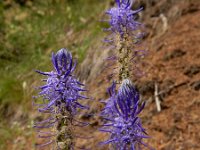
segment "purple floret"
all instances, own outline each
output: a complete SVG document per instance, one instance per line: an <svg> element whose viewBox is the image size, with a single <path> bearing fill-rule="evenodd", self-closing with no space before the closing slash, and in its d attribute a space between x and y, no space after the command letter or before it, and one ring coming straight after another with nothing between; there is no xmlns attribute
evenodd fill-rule
<svg viewBox="0 0 200 150"><path fill-rule="evenodd" d="M109 22L111 27L107 30L109 30L115 33L120 33L122 36L126 31L126 33L132 31L137 30L140 25L141 27L141 23L140 23L135 20L136 18L136 14L137 14L143 9L141 8L137 10L131 10L132 5L134 1L135 0L116 0L116 2L117 6L112 8L106 12L111 18Z"/></svg>
<svg viewBox="0 0 200 150"><path fill-rule="evenodd" d="M102 143L104 144L111 144L115 150L131 150L140 149L140 145L144 145L147 146L142 140L145 138L149 138L146 133L144 128L142 126L141 121L138 115L141 112L145 105L145 103L143 103L139 108L139 95L135 88L130 81L131 80L127 79L123 80L122 84L119 88L118 92L116 92L116 86L114 82L113 84L109 90L110 96L110 100L109 98L105 108L102 113L102 115L106 122L100 130L103 132L107 132L110 134L110 138L106 141Z"/></svg>

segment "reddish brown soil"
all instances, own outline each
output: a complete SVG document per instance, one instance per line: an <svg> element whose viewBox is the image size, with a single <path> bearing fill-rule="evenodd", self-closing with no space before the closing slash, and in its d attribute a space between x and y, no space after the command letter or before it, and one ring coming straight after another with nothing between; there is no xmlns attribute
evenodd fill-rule
<svg viewBox="0 0 200 150"><path fill-rule="evenodd" d="M141 115L143 124L152 138L145 141L157 150L196 150L200 149L200 133L199 135L200 127L200 43L200 2L196 1L189 1L185 0L181 1L170 1L164 0L154 5L153 3L152 5L144 3L149 8L145 10L143 19L146 23L148 36L146 40L150 52L146 60L148 63L148 67L144 68L147 76L137 79L133 79L141 94L142 94L142 98L147 104ZM100 133L98 129L102 123L101 119L98 116L90 117L83 115L79 118L84 118L85 121L89 121L92 125L86 128L81 128L79 132L88 131L83 134L87 137L94 136L90 139L81 139L77 141L80 147L86 148L106 150L109 146L101 147L99 149L98 142L106 139L107 135ZM103 106L99 102L101 98L107 98L106 89L109 85L109 82L105 80L105 72L102 72L93 78L93 81L90 80L89 87L90 95L96 98L90 102L92 114L99 114L99 113ZM154 87L156 83L158 87L159 98L161 102L161 110L159 113L156 107L154 93L155 89ZM164 22L161 13L162 11L164 16ZM88 69L86 65L84 69Z"/></svg>

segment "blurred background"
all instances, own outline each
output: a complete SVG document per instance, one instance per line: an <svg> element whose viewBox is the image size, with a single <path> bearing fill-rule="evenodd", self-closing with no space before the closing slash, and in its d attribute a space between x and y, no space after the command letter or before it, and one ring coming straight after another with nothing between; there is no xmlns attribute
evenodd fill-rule
<svg viewBox="0 0 200 150"><path fill-rule="evenodd" d="M109 73L113 70L104 70L105 65L104 60L110 52L102 41L107 34L102 32L102 28L108 25L99 21L105 18L105 11L114 5L114 0L1 0L0 3L0 150L34 150L37 143L33 127L33 120L39 120L40 118L36 108L32 107L32 96L37 94L36 87L40 85L42 77L34 72L35 69L46 71L50 71L52 67L50 58L52 53L64 47L68 48L72 53L74 57L78 59L78 65L76 73L79 79L87 85L88 95L95 100L87 102L91 107L89 112L96 115L87 115L87 112L82 112L78 119L92 123L86 128L78 128L77 133L84 135L93 135L92 139L77 139L77 147L85 148L107 150L108 146L98 147L98 142L105 140L107 135L100 133L98 129L102 123L102 119L98 115L103 106L99 101L108 97L106 90L112 81L109 77ZM149 54L144 60L148 65L142 69L146 74L140 78L131 77L134 83L141 94L141 97L147 104L141 116L143 123L149 134L152 138L145 141L157 150L199 150L200 132L200 18L200 0L135 0L134 8L144 7L144 11L138 16L139 20L144 23L146 28L145 45L147 47ZM155 99L160 100L161 111L156 107Z"/></svg>

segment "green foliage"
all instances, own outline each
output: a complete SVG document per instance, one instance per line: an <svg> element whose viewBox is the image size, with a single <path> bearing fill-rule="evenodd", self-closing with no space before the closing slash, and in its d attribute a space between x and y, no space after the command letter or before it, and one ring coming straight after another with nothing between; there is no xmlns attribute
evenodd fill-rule
<svg viewBox="0 0 200 150"><path fill-rule="evenodd" d="M17 103L21 101L22 99L23 92L22 87L22 83L21 85L19 81L18 81L13 78L7 76L3 78L5 79L4 80L0 80L0 103L13 103L11 102Z"/></svg>
<svg viewBox="0 0 200 150"><path fill-rule="evenodd" d="M79 63L83 61L86 55L87 50L96 42L95 38L101 33L100 20L99 16L102 14L106 4L106 0L98 1L100 0L20 0L10 1L0 1L0 123L0 136L2 137L0 141L0 149L6 149L8 143L11 143L12 139L22 134L26 134L26 132L20 130L20 127L7 128L6 126L12 116L8 115L18 111L17 110L20 104L25 111L26 114L31 106L34 87L39 85L41 77L34 72L35 69L46 71L52 70L52 66L50 61L51 53L56 51L64 47L68 48L78 59Z"/></svg>
<svg viewBox="0 0 200 150"><path fill-rule="evenodd" d="M98 1L100 0L29 0L19 0L11 1L0 1L0 123L0 138L1 136L0 145L0 149L7 149L10 143L13 143L13 137L27 136L28 138L32 132L22 129L21 125L8 127L8 124L13 124L12 116L18 111L18 106L22 107L23 112L27 114L32 103L32 97L34 94L34 87L41 85L41 76L36 74L33 70L37 69L45 71L50 71L52 67L50 59L52 51L56 51L64 47L68 48L78 59L80 64L84 60L87 50L98 41L94 39L99 36L101 32L100 21L100 16L105 8L106 0ZM31 118L27 120L31 122ZM29 132L29 136L25 134Z"/></svg>
<svg viewBox="0 0 200 150"><path fill-rule="evenodd" d="M101 31L99 27L99 18L95 17L101 12L104 5L101 2L92 0L76 0L76 2L72 0L49 0L45 1L36 0L32 1L27 1L27 3L17 2L12 2L9 4L4 4L0 5L0 9L5 13L0 15L0 23L1 27L0 32L1 35L0 40L0 70L1 74L0 83L3 88L0 92L1 104L3 101L8 102L14 102L18 99L21 99L21 85L24 80L31 80L27 78L27 74L34 74L34 69L41 69L48 70L51 68L50 63L50 56L52 51L56 51L60 48L67 47L77 56L80 61L84 59L87 50L97 34ZM14 95L13 100L9 99L7 93L13 93L9 95ZM84 35L79 36L79 32ZM8 73L10 77L6 77ZM73 32L72 33L68 35L69 32ZM73 33L73 40L72 36Z"/></svg>

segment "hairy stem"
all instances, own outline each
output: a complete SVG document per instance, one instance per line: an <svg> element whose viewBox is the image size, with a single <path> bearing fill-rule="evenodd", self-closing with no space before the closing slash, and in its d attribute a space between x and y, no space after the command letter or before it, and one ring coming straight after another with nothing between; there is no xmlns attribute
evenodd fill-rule
<svg viewBox="0 0 200 150"><path fill-rule="evenodd" d="M57 135L56 140L57 146L59 150L72 150L74 146L74 142L73 129L72 123L73 117L71 113L70 115L70 112L65 108L67 107L62 106L62 109L59 110L61 110L59 114L56 116L58 120L58 123L56 127L57 131Z"/></svg>

